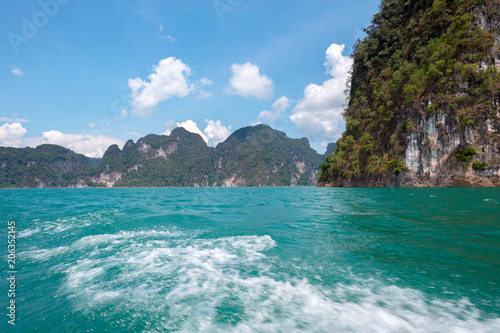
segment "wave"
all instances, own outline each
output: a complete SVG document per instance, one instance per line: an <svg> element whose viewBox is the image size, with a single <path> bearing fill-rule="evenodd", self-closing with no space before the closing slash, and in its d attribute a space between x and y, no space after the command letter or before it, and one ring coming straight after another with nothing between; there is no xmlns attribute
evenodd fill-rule
<svg viewBox="0 0 500 333"><path fill-rule="evenodd" d="M111 211L99 211L71 217L59 218L55 220L41 221L39 219L35 219L30 223L35 227L18 230L17 238L27 238L39 234L44 235L61 233L76 228L83 228L94 225L110 224L116 222L117 218L126 215L118 210L113 210Z"/></svg>
<svg viewBox="0 0 500 333"><path fill-rule="evenodd" d="M267 253L278 246L269 235L213 238L201 238L199 234L170 230L145 230L86 236L66 247L26 252L25 255L35 259L44 260L60 253L71 253L72 262L54 268L65 276L60 292L71 300L74 310L90 316L96 313L102 313L118 326L141 319L134 314L142 313L144 331L153 332L170 331L259 332L296 331L321 332L500 332L500 318L483 318L481 312L466 297L455 301L430 298L420 291L388 284L374 279L349 278L332 286L316 285L307 279L289 276L279 268L279 260Z"/></svg>
<svg viewBox="0 0 500 333"><path fill-rule="evenodd" d="M54 248L48 249L44 249L34 250L24 251L19 253L20 258L24 259L28 258L37 261L44 261L48 260L57 255L67 252L69 249L69 247L63 246L61 247Z"/></svg>

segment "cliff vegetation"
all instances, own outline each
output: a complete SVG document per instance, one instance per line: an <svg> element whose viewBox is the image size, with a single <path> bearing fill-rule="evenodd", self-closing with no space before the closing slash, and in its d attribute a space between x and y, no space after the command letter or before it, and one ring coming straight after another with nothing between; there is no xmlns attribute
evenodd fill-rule
<svg viewBox="0 0 500 333"><path fill-rule="evenodd" d="M346 129L342 137L337 142L335 151L320 168L320 182L341 185L404 185L406 179L406 185L452 185L451 179L444 181L443 169L456 174L454 179L460 178L458 171L463 169L463 163L458 156L460 150L472 144L478 153L473 155L462 172L472 171L468 163L475 159L485 159L480 161L482 170L491 170L477 176L498 175L497 159L498 117L500 98L500 41L499 34L500 3L494 0L383 0L380 6L380 12L374 16L370 26L365 31L367 36L354 46L352 57L354 61L350 83L349 103L345 111ZM428 181L419 181L415 180L424 178Z"/></svg>

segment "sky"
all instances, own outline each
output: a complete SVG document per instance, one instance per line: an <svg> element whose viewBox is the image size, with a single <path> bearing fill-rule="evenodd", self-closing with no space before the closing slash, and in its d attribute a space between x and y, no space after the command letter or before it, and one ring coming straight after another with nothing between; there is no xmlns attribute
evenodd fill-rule
<svg viewBox="0 0 500 333"><path fill-rule="evenodd" d="M112 143L121 146L129 139L136 141L147 134L167 134L178 125L201 135L208 145L215 146L239 128L263 123L282 131L292 138L307 137L317 153L324 153L329 142L335 142L346 128L341 114L346 103L345 84L352 62L350 55L356 40L364 37L362 29L369 25L372 17L378 10L380 0L136 0L24 0L6 2L0 14L0 146L33 147L45 143L58 144L90 157L100 157Z"/></svg>

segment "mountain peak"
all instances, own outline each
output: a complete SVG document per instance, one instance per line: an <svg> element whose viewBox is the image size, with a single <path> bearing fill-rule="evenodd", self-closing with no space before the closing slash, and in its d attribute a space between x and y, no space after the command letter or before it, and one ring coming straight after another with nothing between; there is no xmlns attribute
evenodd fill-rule
<svg viewBox="0 0 500 333"><path fill-rule="evenodd" d="M307 138L295 139L288 138L285 133L274 129L266 125L244 127L236 131L226 140L214 148L208 146L199 134L192 133L183 128L176 128L168 136L164 135L149 134L139 139L135 144L133 140L127 140L122 150L116 145L111 145L106 151L98 166L93 168L82 155L83 161L88 167L85 172L66 176L59 175L59 179L69 179L73 182L71 186L121 186L125 187L146 186L308 186L315 184L318 167L323 161L323 157L319 155L310 147ZM61 147L48 145L39 147L37 151L54 151L59 156L65 156L71 151ZM4 155L13 156L20 151L28 153L34 149L28 148L24 150L6 149ZM38 183L23 183L23 186L39 186ZM71 169L61 164L60 170ZM5 182L0 171L0 183ZM56 182L50 181L51 186L58 186ZM41 159L48 154L42 154ZM74 168L70 170L83 170ZM45 176L39 176L40 180Z"/></svg>

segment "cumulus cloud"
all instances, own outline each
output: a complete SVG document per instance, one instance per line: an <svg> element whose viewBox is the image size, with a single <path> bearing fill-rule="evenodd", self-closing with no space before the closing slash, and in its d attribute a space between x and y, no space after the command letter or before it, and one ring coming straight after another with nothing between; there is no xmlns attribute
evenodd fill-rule
<svg viewBox="0 0 500 333"><path fill-rule="evenodd" d="M270 121L275 120L281 117L286 108L290 107L290 103L287 97L283 96L275 101L272 106L273 110L271 111L266 111L268 110L263 111L258 115L258 119L261 119L265 121Z"/></svg>
<svg viewBox="0 0 500 333"><path fill-rule="evenodd" d="M11 124L7 123L1 126L0 127L0 146L13 147L19 147L21 143L21 139L26 133L27 131L19 122Z"/></svg>
<svg viewBox="0 0 500 333"><path fill-rule="evenodd" d="M298 130L313 140L321 138L330 140L334 140L340 137L342 133L343 119L342 114L346 98L344 93L345 89L345 84L349 74L352 64L352 59L347 56L342 56L345 45L332 44L326 52L326 61L324 64L329 75L334 77L326 81L321 85L315 84L310 84L305 88L303 99L295 106L290 117L291 121L295 124Z"/></svg>
<svg viewBox="0 0 500 333"><path fill-rule="evenodd" d="M351 58L347 56L343 56L342 53L346 45L339 45L334 43L327 49L325 58L326 58L324 65L327 69L327 73L333 77L345 77L348 73L352 66L353 62Z"/></svg>
<svg viewBox="0 0 500 333"><path fill-rule="evenodd" d="M19 76L23 76L24 74L24 72L20 69L17 67L13 66L12 70L11 71L14 75Z"/></svg>
<svg viewBox="0 0 500 333"><path fill-rule="evenodd" d="M242 65L238 64L234 64L230 67L233 74L229 82L229 86L225 88L225 92L230 94L239 95L245 97L255 97L259 99L267 99L273 95L273 81L265 75L260 73L259 67L248 62Z"/></svg>
<svg viewBox="0 0 500 333"><path fill-rule="evenodd" d="M191 69L179 59L174 57L170 57L160 61L158 65L153 67L154 73L150 74L147 81L137 78L128 80L128 85L131 90L131 98L133 107L132 114L148 117L154 113L154 108L161 102L169 99L174 96L185 97L193 90L193 85L189 83L188 77L191 75Z"/></svg>
<svg viewBox="0 0 500 333"><path fill-rule="evenodd" d="M7 124L0 126L0 146L13 147L17 147L26 146L35 147L42 144L56 144L70 149L77 153L83 154L89 157L102 157L104 153L110 145L115 144L123 146L124 142L115 138L96 134L67 134L54 130L43 132L43 137L37 137L23 138L27 131L20 123Z"/></svg>
<svg viewBox="0 0 500 333"><path fill-rule="evenodd" d="M43 132L43 136L41 143L55 144L58 145L63 146L88 157L102 157L104 153L110 145L115 144L119 145L120 147L124 145L124 142L115 138L102 135L92 134L66 134L52 129L51 131Z"/></svg>
<svg viewBox="0 0 500 333"><path fill-rule="evenodd" d="M210 146L215 146L219 143L227 139L231 134L231 126L227 127L222 125L220 120L214 121L205 119L207 126L203 131L205 135L208 139L207 144Z"/></svg>
<svg viewBox="0 0 500 333"><path fill-rule="evenodd" d="M170 135L174 127L182 127L188 131L200 135L206 143L210 146L214 146L228 138L231 133L231 126L226 127L222 125L220 120L215 121L205 119L207 126L203 131L198 127L197 123L190 119L180 123L175 123L172 121L167 122L164 126L167 130L161 134L164 135Z"/></svg>
<svg viewBox="0 0 500 333"><path fill-rule="evenodd" d="M175 124L178 126L176 127L182 127L188 131L193 133L198 134L202 137L205 142L208 142L208 137L198 128L197 123L190 119L180 123Z"/></svg>

